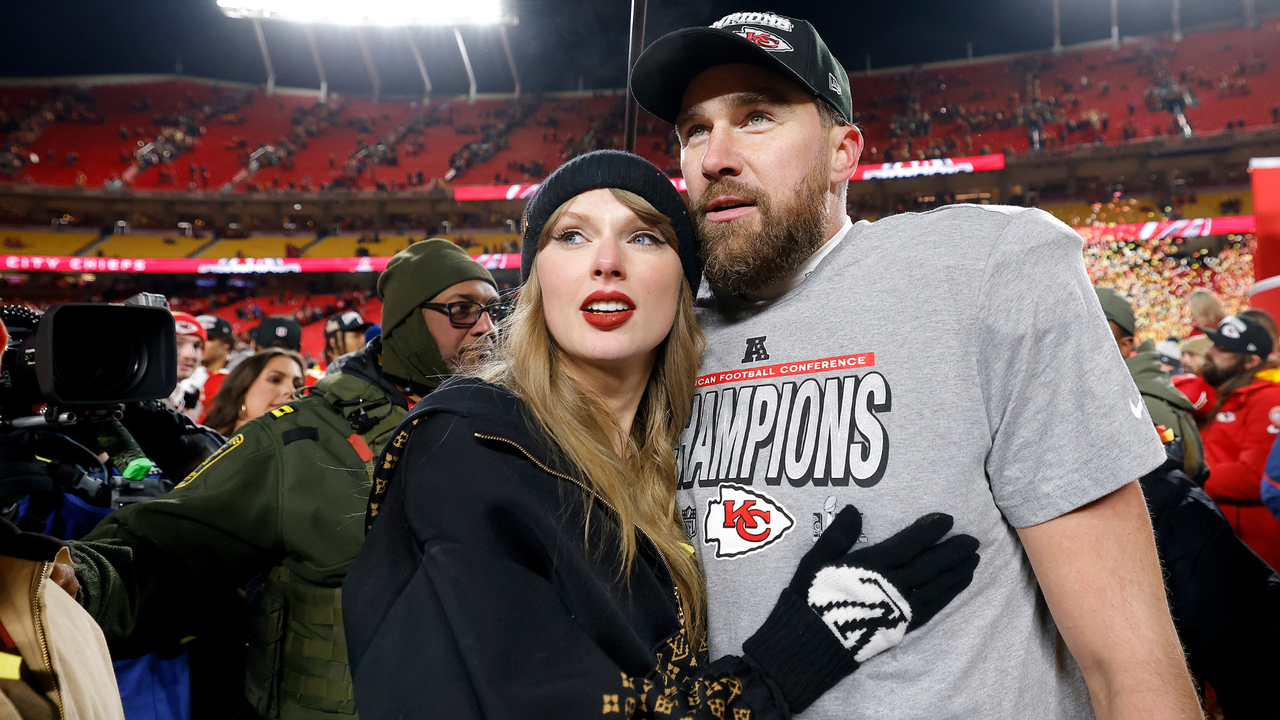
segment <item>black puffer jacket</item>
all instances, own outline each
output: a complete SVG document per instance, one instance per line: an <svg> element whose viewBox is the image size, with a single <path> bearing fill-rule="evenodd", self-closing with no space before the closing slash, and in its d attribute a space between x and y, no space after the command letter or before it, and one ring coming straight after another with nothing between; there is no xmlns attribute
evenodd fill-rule
<svg viewBox="0 0 1280 720"><path fill-rule="evenodd" d="M774 685L747 659L729 656L708 664L704 649L691 649L683 632L675 590L664 562L648 539L641 538L639 555L628 578L619 579L616 524L609 508L589 497L526 423L519 400L499 388L470 379L454 379L417 405L393 436L383 462L395 465L390 486L376 503L377 519L343 586L343 611L357 704L362 718L577 718L666 717L765 718L790 716Z"/></svg>

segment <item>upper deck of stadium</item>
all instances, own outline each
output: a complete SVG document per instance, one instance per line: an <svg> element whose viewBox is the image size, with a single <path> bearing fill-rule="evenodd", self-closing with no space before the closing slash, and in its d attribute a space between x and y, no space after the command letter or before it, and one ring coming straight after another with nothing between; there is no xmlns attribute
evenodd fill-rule
<svg viewBox="0 0 1280 720"><path fill-rule="evenodd" d="M0 79L0 183L56 188L131 189L165 192L221 192L418 190L447 194L453 185L534 182L569 157L594 149L623 146L623 90L512 96L373 101L332 95L322 104L313 90L280 89L268 96L261 87L177 76L97 76L55 79ZM1128 38L1118 50L1104 42L1068 47L1060 55L1046 51L851 74L855 116L866 137L865 163L1001 153L1017 157L1091 146L1141 143L1170 136L1242 134L1280 128L1280 24L1272 17L1255 28L1230 28L1191 33L1177 43L1167 36ZM673 175L678 174L678 145L668 125L642 113L635 150Z"/></svg>

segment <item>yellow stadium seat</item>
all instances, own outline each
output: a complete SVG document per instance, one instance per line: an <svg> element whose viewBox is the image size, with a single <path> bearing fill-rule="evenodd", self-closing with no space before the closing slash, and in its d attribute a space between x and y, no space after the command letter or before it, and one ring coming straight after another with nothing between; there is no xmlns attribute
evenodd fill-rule
<svg viewBox="0 0 1280 720"><path fill-rule="evenodd" d="M181 258L186 257L208 242L210 238L191 238L179 235L114 235L97 248L94 253L100 252L106 257L169 258Z"/></svg>
<svg viewBox="0 0 1280 720"><path fill-rule="evenodd" d="M18 230L0 229L0 254L13 255L33 255L70 256L96 240L100 236L95 232L73 231L61 232Z"/></svg>
<svg viewBox="0 0 1280 720"><path fill-rule="evenodd" d="M307 236L257 236L246 238L224 238L219 242L202 252L198 257L213 258L249 257L260 258L281 258L287 256L286 247L289 243L300 249L311 241Z"/></svg>

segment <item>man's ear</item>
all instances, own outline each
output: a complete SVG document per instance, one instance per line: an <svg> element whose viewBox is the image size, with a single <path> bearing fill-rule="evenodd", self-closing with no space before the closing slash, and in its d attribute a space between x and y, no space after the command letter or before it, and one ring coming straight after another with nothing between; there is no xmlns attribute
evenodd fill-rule
<svg viewBox="0 0 1280 720"><path fill-rule="evenodd" d="M841 183L850 179L857 167L864 144L862 133L855 125L842 126L836 125L831 130L832 140L836 143L834 149L830 179L833 184Z"/></svg>

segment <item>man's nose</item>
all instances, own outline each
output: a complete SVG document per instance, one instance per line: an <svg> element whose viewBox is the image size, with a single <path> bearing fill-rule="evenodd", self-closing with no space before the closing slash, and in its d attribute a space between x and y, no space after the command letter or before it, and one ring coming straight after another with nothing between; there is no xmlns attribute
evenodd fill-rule
<svg viewBox="0 0 1280 720"><path fill-rule="evenodd" d="M709 130L701 165L701 172L707 179L712 181L725 177L733 177L739 175L742 170L742 160L731 131L726 128L718 128L714 127Z"/></svg>
<svg viewBox="0 0 1280 720"><path fill-rule="evenodd" d="M494 325L491 316L489 312L483 312L480 316L476 323L472 328L470 334L477 337L481 337L493 331Z"/></svg>

